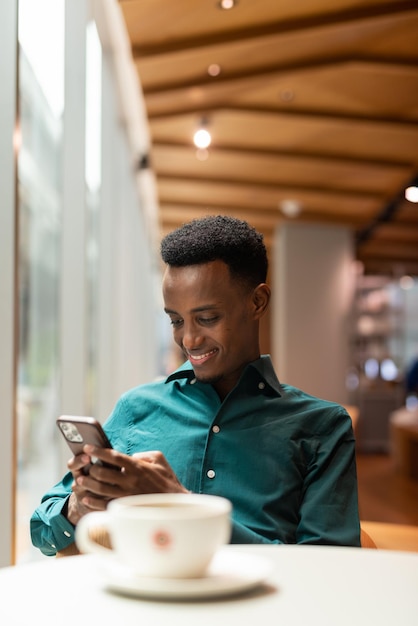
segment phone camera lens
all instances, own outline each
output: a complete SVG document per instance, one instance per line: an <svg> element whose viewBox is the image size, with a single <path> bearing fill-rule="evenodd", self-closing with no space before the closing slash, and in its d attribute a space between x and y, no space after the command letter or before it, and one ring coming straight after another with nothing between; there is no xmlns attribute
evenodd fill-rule
<svg viewBox="0 0 418 626"><path fill-rule="evenodd" d="M79 443L83 442L83 438L75 425L68 422L64 422L60 424L61 430L68 441L73 442Z"/></svg>

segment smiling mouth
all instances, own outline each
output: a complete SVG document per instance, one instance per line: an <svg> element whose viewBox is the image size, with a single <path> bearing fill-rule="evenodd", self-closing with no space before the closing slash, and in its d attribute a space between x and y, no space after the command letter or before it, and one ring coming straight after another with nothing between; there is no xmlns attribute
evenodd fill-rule
<svg viewBox="0 0 418 626"><path fill-rule="evenodd" d="M217 353L218 349L214 349L205 353L197 355L192 354L188 351L186 351L187 356L191 362L196 364L200 364L204 362Z"/></svg>

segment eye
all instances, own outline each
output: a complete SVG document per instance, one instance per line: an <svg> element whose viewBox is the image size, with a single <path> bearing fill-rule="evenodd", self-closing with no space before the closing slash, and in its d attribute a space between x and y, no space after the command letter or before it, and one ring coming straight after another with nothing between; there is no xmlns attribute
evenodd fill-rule
<svg viewBox="0 0 418 626"><path fill-rule="evenodd" d="M219 316L212 316L210 317L203 317L199 318L199 323L205 325L210 325L214 324L219 320Z"/></svg>
<svg viewBox="0 0 418 626"><path fill-rule="evenodd" d="M180 327L183 323L183 319L181 318L175 319L171 318L170 320L170 324L175 328L176 328Z"/></svg>

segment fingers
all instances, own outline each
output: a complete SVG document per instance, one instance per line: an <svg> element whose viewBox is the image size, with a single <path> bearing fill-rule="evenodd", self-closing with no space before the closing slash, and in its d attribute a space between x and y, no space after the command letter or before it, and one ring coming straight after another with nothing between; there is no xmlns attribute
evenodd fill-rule
<svg viewBox="0 0 418 626"><path fill-rule="evenodd" d="M86 455L99 459L104 462L113 465L122 469L129 461L130 457L124 454L110 448L102 448L86 444L83 449Z"/></svg>
<svg viewBox="0 0 418 626"><path fill-rule="evenodd" d="M170 467L165 457L160 450L135 453L131 456L119 452L113 449L105 448L101 448L86 444L84 447L84 451L89 458L93 457L99 459L103 462L120 468L126 470L130 467L132 468L141 466L141 461L143 461L147 464L151 463L157 465L168 468Z"/></svg>
<svg viewBox="0 0 418 626"><path fill-rule="evenodd" d="M76 524L82 516L92 512L105 510L109 501L106 499L96 497L92 494L88 494L83 497L81 501L77 500L77 506L73 509L76 511L77 517L75 522L69 518L72 523Z"/></svg>
<svg viewBox="0 0 418 626"><path fill-rule="evenodd" d="M107 501L105 500L86 495L86 492L78 493L76 491L76 487L74 484L73 489L69 499L66 518L75 526L84 515L93 511L104 510L107 505Z"/></svg>
<svg viewBox="0 0 418 626"><path fill-rule="evenodd" d="M89 458L94 457L105 463L115 466L120 470L110 468L95 464L90 467L89 476L84 476L80 473L76 477L76 483L78 488L86 492L83 496L83 502L87 502L89 498L99 497L108 499L144 493L171 492L188 492L179 481L164 455L159 451L150 451L139 453L129 456L112 449L98 448L87 444L83 450Z"/></svg>
<svg viewBox="0 0 418 626"><path fill-rule="evenodd" d="M162 465L168 465L168 463L161 451L147 451L145 452L134 453L131 458L140 460L144 461L148 463L152 463Z"/></svg>
<svg viewBox="0 0 418 626"><path fill-rule="evenodd" d="M67 464L74 478L66 516L75 526L81 517L90 512L104 510L111 499L125 495L124 491L116 484L122 473L121 469L108 469L92 464L92 456L100 459L116 465L115 460L111 461L106 454L102 457L102 449L89 446L87 451L70 459ZM117 461L118 467L123 468L122 460L130 458L117 452L118 457Z"/></svg>
<svg viewBox="0 0 418 626"><path fill-rule="evenodd" d="M115 481L120 474L120 472L116 470L103 470L94 466L91 466L89 475L81 475L76 478L75 482L74 491L82 498L93 496L108 500L122 495L122 487L123 481L119 479L119 483ZM103 473L105 477L110 475L110 478L104 478Z"/></svg>
<svg viewBox="0 0 418 626"><path fill-rule="evenodd" d="M137 453L132 456L130 460L134 467L134 474L139 480L141 490L136 493L181 492L188 492L180 482L164 455L159 451L146 451L148 452ZM126 473L130 475L130 467L125 467Z"/></svg>
<svg viewBox="0 0 418 626"><path fill-rule="evenodd" d="M72 473L77 473L83 470L83 468L87 466L91 460L87 454L83 453L73 457L68 461L67 466Z"/></svg>

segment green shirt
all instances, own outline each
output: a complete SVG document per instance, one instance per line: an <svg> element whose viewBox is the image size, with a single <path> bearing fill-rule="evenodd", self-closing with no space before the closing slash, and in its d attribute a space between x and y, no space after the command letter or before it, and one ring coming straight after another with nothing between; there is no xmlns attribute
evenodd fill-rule
<svg viewBox="0 0 418 626"><path fill-rule="evenodd" d="M220 495L230 499L233 505L232 543L304 543L360 546L360 540L354 439L350 417L340 405L315 398L293 387L279 384L269 357L263 356L246 367L237 385L222 402L211 385L196 381L193 370L188 361L165 380L142 385L127 392L120 399L104 427L114 448L128 454L150 450L162 451L182 484L193 492ZM31 519L32 542L47 555L52 555L74 541L74 528L61 512L71 489L72 475L67 474L42 500Z"/></svg>

